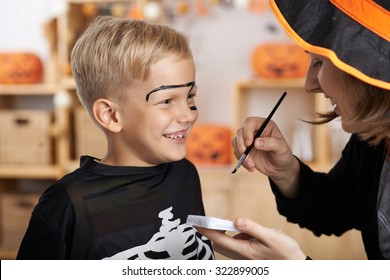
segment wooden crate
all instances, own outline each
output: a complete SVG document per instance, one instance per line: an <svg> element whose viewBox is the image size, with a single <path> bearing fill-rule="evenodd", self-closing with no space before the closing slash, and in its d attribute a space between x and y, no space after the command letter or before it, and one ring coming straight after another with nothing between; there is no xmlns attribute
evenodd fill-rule
<svg viewBox="0 0 390 280"><path fill-rule="evenodd" d="M19 247L27 228L31 215L32 210L39 200L40 194L30 193L5 192L1 193L0 202L0 238L1 248L7 250L17 250Z"/></svg>
<svg viewBox="0 0 390 280"><path fill-rule="evenodd" d="M22 110L16 109L14 110L0 110L0 164L49 164L53 162L53 148L51 135L52 113L48 111L40 110Z"/></svg>
<svg viewBox="0 0 390 280"><path fill-rule="evenodd" d="M93 156L98 158L102 158L105 154L107 150L107 145L105 136L103 132L92 120L88 114L83 107L79 107L75 109L74 115L75 143L75 151L76 159L83 155L88 155Z"/></svg>

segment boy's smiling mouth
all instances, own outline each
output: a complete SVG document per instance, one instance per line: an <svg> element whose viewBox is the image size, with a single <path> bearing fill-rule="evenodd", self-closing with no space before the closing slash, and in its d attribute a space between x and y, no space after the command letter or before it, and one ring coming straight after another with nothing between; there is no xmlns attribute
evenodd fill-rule
<svg viewBox="0 0 390 280"><path fill-rule="evenodd" d="M178 132L170 134L165 134L164 137L174 140L177 140L186 138L186 133L185 131L182 131Z"/></svg>

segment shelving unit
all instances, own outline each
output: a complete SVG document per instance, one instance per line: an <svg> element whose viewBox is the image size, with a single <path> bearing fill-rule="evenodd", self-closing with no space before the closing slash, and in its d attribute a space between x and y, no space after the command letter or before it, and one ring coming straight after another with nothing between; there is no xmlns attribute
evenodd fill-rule
<svg viewBox="0 0 390 280"><path fill-rule="evenodd" d="M13 209L9 210L10 217L5 212L5 210L2 206L0 213L3 220L0 221L0 259L13 259L16 255L16 249L17 240L11 244L6 243L13 236L15 232L18 232L17 239L21 238L19 232L26 228L29 216L33 206L36 201L29 203L25 203L23 191L27 189L29 184L35 185L37 181L44 180L48 184L61 177L64 173L64 164L69 161L69 146L68 123L69 107L56 104L56 99L63 94L61 87L52 81L49 83L44 81L42 84L24 85L0 85L0 110L14 111L16 117L22 110L27 110L33 114L26 119L27 124L34 119L34 112L45 112L52 117L47 128L50 145L48 153L52 159L50 162L44 163L31 161L26 163L8 162L3 158L0 162L0 188L2 203L9 202L7 205ZM50 108L29 108L29 101L35 98L42 98L51 104ZM34 146L33 139L23 139L24 145ZM12 202L6 201L12 197L15 199ZM13 217L15 211L21 215ZM31 158L33 155L26 154L25 156ZM39 197L39 193L37 193L34 199ZM1 133L7 133L10 131L1 131ZM27 191L37 191L32 189ZM20 225L14 224L19 222ZM22 192L19 188L23 188ZM20 221L18 219L22 217Z"/></svg>
<svg viewBox="0 0 390 280"><path fill-rule="evenodd" d="M242 122L245 117L246 108L248 101L248 91L253 89L263 91L263 90L274 89L279 90L281 93L285 90L292 89L296 89L303 90L304 79L268 79L254 78L252 79L248 79L238 80L235 84L235 92L233 100L234 108L234 127L237 128L241 126Z"/></svg>
<svg viewBox="0 0 390 280"><path fill-rule="evenodd" d="M68 116L69 108L65 106L59 106L55 104L56 95L64 94L57 85L49 85L41 84L39 85L14 85L0 86L0 98L7 98L8 102L10 106L2 107L2 109L12 109L12 99L17 98L23 99L24 97L45 96L52 99L53 105L53 121L49 129L51 138L53 139L53 162L46 164L0 164L0 178L33 178L56 179L60 177L63 173L63 164L68 161L68 143L69 139L67 134L68 130ZM48 108L42 108L42 110L46 110Z"/></svg>
<svg viewBox="0 0 390 280"><path fill-rule="evenodd" d="M235 84L233 102L234 110L234 128L235 130L242 126L248 112L248 108L250 101L249 97L255 90L257 95L259 95L271 92L278 92L275 96L275 101L283 91L298 91L301 96L298 98L313 98L313 107L309 111L315 111L319 112L327 110L328 103L322 95L318 94L309 97L304 91L304 79L299 78L297 79L268 79L254 78L252 79L248 79L238 80ZM308 163L318 169L327 169L330 165L330 151L328 131L328 128L325 124L320 126L313 126L313 134L312 136L314 160ZM268 112L267 112L262 116L265 117ZM283 103L288 103L287 99ZM274 104L270 104L270 109ZM280 112L283 109L279 109Z"/></svg>

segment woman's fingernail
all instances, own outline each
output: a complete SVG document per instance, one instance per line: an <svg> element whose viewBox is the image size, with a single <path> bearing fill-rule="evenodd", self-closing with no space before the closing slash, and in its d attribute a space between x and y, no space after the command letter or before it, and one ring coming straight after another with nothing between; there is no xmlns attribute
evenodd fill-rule
<svg viewBox="0 0 390 280"><path fill-rule="evenodd" d="M246 219L244 218L238 218L236 221L236 226L240 228L245 227L246 223Z"/></svg>

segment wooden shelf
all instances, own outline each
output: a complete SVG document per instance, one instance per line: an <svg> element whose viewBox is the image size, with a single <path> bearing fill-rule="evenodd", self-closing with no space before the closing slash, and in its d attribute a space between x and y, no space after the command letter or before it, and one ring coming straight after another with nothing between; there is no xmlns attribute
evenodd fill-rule
<svg viewBox="0 0 390 280"><path fill-rule="evenodd" d="M32 165L10 164L0 164L0 178L16 178L21 179L25 178L34 179L54 179L58 178L63 174L63 170L61 166L57 165L38 165L30 164Z"/></svg>
<svg viewBox="0 0 390 280"><path fill-rule="evenodd" d="M74 77L69 76L67 77L63 77L61 81L61 84L63 88L67 89L72 90L76 89L76 84L74 79L72 78Z"/></svg>
<svg viewBox="0 0 390 280"><path fill-rule="evenodd" d="M237 81L236 86L236 88L244 89L263 88L285 88L283 87L290 88L303 88L304 84L304 79L302 78L294 78L282 79L278 78L272 79L253 78L251 79L244 79Z"/></svg>
<svg viewBox="0 0 390 280"><path fill-rule="evenodd" d="M247 93L249 90L258 89L264 90L269 89L279 89L283 90L290 89L303 89L304 83L304 79L265 79L256 78L252 79L247 79L239 80L235 83L233 103L234 107L234 128L238 129L244 119L244 114L246 111L246 106L248 98L248 94Z"/></svg>
<svg viewBox="0 0 390 280"><path fill-rule="evenodd" d="M54 84L36 84L32 85L0 85L0 95L35 95L33 96L40 95L53 95L57 93L57 92L61 90L61 86Z"/></svg>

